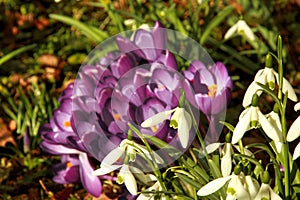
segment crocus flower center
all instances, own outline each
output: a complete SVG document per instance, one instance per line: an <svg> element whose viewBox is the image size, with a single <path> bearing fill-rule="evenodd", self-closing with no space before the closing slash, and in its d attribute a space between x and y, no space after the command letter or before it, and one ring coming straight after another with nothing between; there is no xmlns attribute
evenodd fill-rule
<svg viewBox="0 0 300 200"><path fill-rule="evenodd" d="M67 163L66 161L66 167L69 168L70 168L74 165L72 163L68 161Z"/></svg>
<svg viewBox="0 0 300 200"><path fill-rule="evenodd" d="M119 113L115 113L114 115L113 113L113 118L116 120L120 121L121 119L121 117Z"/></svg>
<svg viewBox="0 0 300 200"><path fill-rule="evenodd" d="M70 127L71 125L70 121L65 121L64 124L65 127Z"/></svg>
<svg viewBox="0 0 300 200"><path fill-rule="evenodd" d="M217 91L217 85L215 84L211 85L208 87L208 96L212 97L213 98L214 98Z"/></svg>
<svg viewBox="0 0 300 200"><path fill-rule="evenodd" d="M151 127L152 132L157 132L158 128L155 124L154 126Z"/></svg>

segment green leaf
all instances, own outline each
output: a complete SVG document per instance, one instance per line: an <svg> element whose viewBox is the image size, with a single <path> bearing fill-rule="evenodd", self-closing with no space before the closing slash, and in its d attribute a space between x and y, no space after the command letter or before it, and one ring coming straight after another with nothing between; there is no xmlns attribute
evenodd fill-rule
<svg viewBox="0 0 300 200"><path fill-rule="evenodd" d="M223 10L219 12L217 16L216 16L209 22L202 35L200 39L200 44L203 45L207 38L211 33L215 27L216 27L234 10L234 7L232 6L228 6L223 9Z"/></svg>
<svg viewBox="0 0 300 200"><path fill-rule="evenodd" d="M12 58L24 52L32 49L36 47L38 45L34 44L30 44L32 45L29 45L22 47L7 54L1 58L0 59L0 66L4 63L11 59Z"/></svg>
<svg viewBox="0 0 300 200"><path fill-rule="evenodd" d="M49 17L51 18L62 22L75 27L82 31L83 34L87 36L90 40L96 43L100 43L101 42L105 39L108 38L108 34L105 32L98 29L96 29L82 22L76 20L70 17L65 16L56 14L50 14Z"/></svg>

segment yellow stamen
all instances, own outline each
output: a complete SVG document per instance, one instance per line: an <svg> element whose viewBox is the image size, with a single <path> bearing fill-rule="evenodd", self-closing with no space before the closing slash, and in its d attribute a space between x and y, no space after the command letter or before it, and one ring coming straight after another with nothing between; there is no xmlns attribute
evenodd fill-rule
<svg viewBox="0 0 300 200"><path fill-rule="evenodd" d="M121 117L119 113L115 113L113 116L114 119L120 121L121 119Z"/></svg>
<svg viewBox="0 0 300 200"><path fill-rule="evenodd" d="M63 123L65 127L70 127L71 125L70 121L66 121Z"/></svg>
<svg viewBox="0 0 300 200"><path fill-rule="evenodd" d="M66 164L67 169L68 168L70 168L74 165L72 163L68 161Z"/></svg>
<svg viewBox="0 0 300 200"><path fill-rule="evenodd" d="M216 91L217 93L217 86L218 85L214 84L208 87L209 92L208 90L208 96L213 97L215 97Z"/></svg>
<svg viewBox="0 0 300 200"><path fill-rule="evenodd" d="M152 132L157 132L158 128L157 126L152 126L151 128Z"/></svg>

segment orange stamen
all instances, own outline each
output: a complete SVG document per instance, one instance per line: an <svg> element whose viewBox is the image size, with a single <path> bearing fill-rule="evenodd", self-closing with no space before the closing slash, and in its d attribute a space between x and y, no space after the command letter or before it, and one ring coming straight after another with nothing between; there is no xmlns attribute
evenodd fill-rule
<svg viewBox="0 0 300 200"><path fill-rule="evenodd" d="M70 127L71 125L70 121L65 121L64 124L65 127Z"/></svg>
<svg viewBox="0 0 300 200"><path fill-rule="evenodd" d="M116 120L120 121L121 119L121 117L119 113L117 113L113 115L113 118Z"/></svg>
<svg viewBox="0 0 300 200"><path fill-rule="evenodd" d="M217 91L217 86L218 85L214 84L208 87L209 92L208 90L208 96L213 97L211 98L215 97L215 95Z"/></svg>

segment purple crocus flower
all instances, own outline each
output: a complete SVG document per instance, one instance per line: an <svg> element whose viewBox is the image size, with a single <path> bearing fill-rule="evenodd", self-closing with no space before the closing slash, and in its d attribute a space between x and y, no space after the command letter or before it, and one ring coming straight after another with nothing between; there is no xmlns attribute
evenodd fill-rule
<svg viewBox="0 0 300 200"><path fill-rule="evenodd" d="M228 73L226 68L223 63L219 62L208 68L200 61L193 61L187 70L183 72L183 73L186 78L190 83L195 94L192 96L188 95L189 100L195 105L193 106L199 107L202 112L207 115L212 115L217 114L223 111L227 105L230 99L230 95L232 87L232 81Z"/></svg>
<svg viewBox="0 0 300 200"><path fill-rule="evenodd" d="M56 165L54 169L56 175L53 180L60 183L72 183L80 180L83 185L88 192L95 196L100 196L102 188L101 183L99 178L92 175L93 168L91 164L86 150L75 130L71 112L72 110L72 100L70 94L73 88L71 84L65 91L59 100L61 104L59 109L55 110L49 124L46 124L42 127L40 132L43 140L40 145L43 150L49 153L62 156L62 164Z"/></svg>
<svg viewBox="0 0 300 200"><path fill-rule="evenodd" d="M188 69L183 72L183 73L186 78L186 83L191 83L186 85L185 84L185 89L186 95L190 102L197 108L198 108L205 114L210 125L209 128L209 133L206 139L209 142L216 142L218 138L218 133L220 133L222 128L218 122L220 117L225 114L221 112L224 111L229 102L232 86L232 81L228 73L226 68L222 62L218 62L208 68L200 61L197 60L192 62Z"/></svg>

